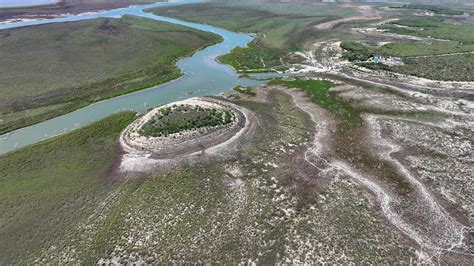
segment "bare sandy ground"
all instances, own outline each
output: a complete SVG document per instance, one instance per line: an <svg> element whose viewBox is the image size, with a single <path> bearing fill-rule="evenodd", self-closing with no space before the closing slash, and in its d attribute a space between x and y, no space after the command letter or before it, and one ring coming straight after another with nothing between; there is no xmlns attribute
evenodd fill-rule
<svg viewBox="0 0 474 266"><path fill-rule="evenodd" d="M319 24L315 26L316 28L320 30L324 30L331 29L343 23L351 22L356 21L367 21L381 19L382 17L376 13L374 9L371 6L367 5L360 5L345 4L340 6L342 7L355 9L363 14L361 15L363 16L358 16L347 18L335 20Z"/></svg>

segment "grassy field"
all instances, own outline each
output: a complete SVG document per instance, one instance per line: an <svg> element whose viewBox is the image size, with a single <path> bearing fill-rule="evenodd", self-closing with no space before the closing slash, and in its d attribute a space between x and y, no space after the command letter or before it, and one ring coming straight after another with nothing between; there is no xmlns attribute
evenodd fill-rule
<svg viewBox="0 0 474 266"><path fill-rule="evenodd" d="M108 193L116 188L116 184L105 178L117 154L117 136L125 126L135 118L135 113L119 113L89 126L72 132L68 134L45 141L2 156L0 156L0 210L1 214L0 225L0 264L25 264L28 257L33 255L46 243L61 236L66 231L75 225L78 220L83 218L90 214L91 209L98 207L97 202L103 200Z"/></svg>
<svg viewBox="0 0 474 266"><path fill-rule="evenodd" d="M226 64L230 65L240 72L257 72L260 70L265 70L269 67L273 67L277 66L281 64L279 59L286 54L281 50L268 48L261 44L260 41L257 40L250 43L247 48L243 48L237 47L230 53L226 55L219 57L219 61Z"/></svg>
<svg viewBox="0 0 474 266"><path fill-rule="evenodd" d="M224 62L228 63L237 69L247 70L267 68L279 65L280 57L290 51L299 50L310 43L320 34L313 25L325 21L354 15L358 14L350 9L340 8L333 5L307 4L297 5L285 3L252 3L248 1L219 1L220 2L194 4L172 7L157 8L152 11L159 15L168 16L194 22L205 23L222 27L235 31L250 32L257 34L257 38L248 49L236 49L229 55L220 59Z"/></svg>
<svg viewBox="0 0 474 266"><path fill-rule="evenodd" d="M381 27L382 29L386 29L390 32L405 35L409 35L439 39L457 41L466 44L474 44L474 24L463 24L459 25L450 23L441 18L435 17L417 17L415 18L404 18L390 23Z"/></svg>
<svg viewBox="0 0 474 266"><path fill-rule="evenodd" d="M378 54L387 56L406 57L441 55L453 53L461 53L474 52L474 45L465 45L452 41L434 41L429 43L412 41L402 41L398 42L395 42L383 45L384 46L369 45L356 42L342 42L341 47L350 53L345 54L345 56L352 61L357 60L367 60L368 57L373 54Z"/></svg>
<svg viewBox="0 0 474 266"><path fill-rule="evenodd" d="M436 57L405 59L406 64L402 66L395 66L391 68L391 70L399 73L421 77L436 80L459 81L474 81L474 54L468 54L464 55L456 55Z"/></svg>
<svg viewBox="0 0 474 266"><path fill-rule="evenodd" d="M103 99L145 88L177 78L181 75L175 64L176 60L197 50L220 41L220 37L180 26L131 16L127 16L121 19L99 19L69 23L45 25L0 31L0 46L9 52L0 54L0 73L0 134L62 114Z"/></svg>

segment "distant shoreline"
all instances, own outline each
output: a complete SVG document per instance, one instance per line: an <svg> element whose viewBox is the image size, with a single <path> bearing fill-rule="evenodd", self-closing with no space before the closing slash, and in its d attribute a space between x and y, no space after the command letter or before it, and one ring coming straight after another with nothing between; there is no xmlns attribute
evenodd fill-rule
<svg viewBox="0 0 474 266"><path fill-rule="evenodd" d="M25 8L43 6L48 6L55 5L61 2L63 0L37 0L27 1L27 4L23 1L10 1L0 0L0 9L8 9L21 8Z"/></svg>
<svg viewBox="0 0 474 266"><path fill-rule="evenodd" d="M30 5L27 5L23 0L0 0L0 22L3 22L11 20L34 19L45 19L55 17L64 14L76 14L109 10L128 7L132 5L140 5L149 4L150 2L143 0L120 0L96 2L70 1L60 0L29 0ZM20 4L20 6L13 7L15 2ZM156 2L161 2L164 0L156 0ZM31 3L36 3L36 5L31 5Z"/></svg>

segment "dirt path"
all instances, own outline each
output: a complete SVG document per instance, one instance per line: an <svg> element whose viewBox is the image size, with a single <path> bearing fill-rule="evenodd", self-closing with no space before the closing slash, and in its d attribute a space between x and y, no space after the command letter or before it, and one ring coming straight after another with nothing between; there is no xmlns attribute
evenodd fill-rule
<svg viewBox="0 0 474 266"><path fill-rule="evenodd" d="M315 26L317 29L322 30L331 29L341 24L349 22L358 21L367 21L381 19L382 17L376 13L374 9L371 6L367 5L361 5L363 6L357 5L345 4L340 6L346 8L351 8L355 9L361 13L362 13L362 16L358 16L340 19L327 22L319 24Z"/></svg>

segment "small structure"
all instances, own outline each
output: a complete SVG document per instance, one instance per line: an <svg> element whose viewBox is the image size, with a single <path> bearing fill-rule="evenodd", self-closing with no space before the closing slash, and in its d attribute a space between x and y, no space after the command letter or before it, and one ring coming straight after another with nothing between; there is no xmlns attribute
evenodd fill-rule
<svg viewBox="0 0 474 266"><path fill-rule="evenodd" d="M384 57L379 55L371 55L369 59L369 61L376 63L379 63L383 61L384 59Z"/></svg>

